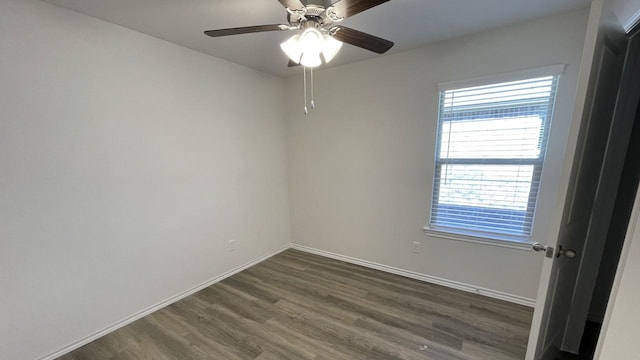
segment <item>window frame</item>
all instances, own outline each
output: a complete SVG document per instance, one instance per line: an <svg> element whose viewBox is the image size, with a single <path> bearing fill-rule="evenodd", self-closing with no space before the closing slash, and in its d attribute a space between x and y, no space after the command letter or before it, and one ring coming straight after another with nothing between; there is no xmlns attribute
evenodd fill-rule
<svg viewBox="0 0 640 360"><path fill-rule="evenodd" d="M438 84L438 91L439 97L435 151L434 158L434 170L429 212L429 225L423 228L425 234L434 237L441 238L530 250L535 230L535 222L537 206L539 201L542 177L549 140L551 126L555 111L555 102L557 98L557 91L561 76L567 66L562 64L470 80ZM443 123L442 113L444 105L444 95L446 91L518 81L540 78L552 76L556 90L555 96L549 99L551 105L551 109L543 120L543 127L541 149L538 158L509 158L487 159L442 159L441 154ZM533 173L531 184L537 183L536 189L530 188L528 205L525 215L531 215L531 225L529 234L520 235L486 231L469 228L462 228L441 226L434 224L434 205L438 201L440 190L436 180L441 178L443 166L457 164L498 165L533 165Z"/></svg>

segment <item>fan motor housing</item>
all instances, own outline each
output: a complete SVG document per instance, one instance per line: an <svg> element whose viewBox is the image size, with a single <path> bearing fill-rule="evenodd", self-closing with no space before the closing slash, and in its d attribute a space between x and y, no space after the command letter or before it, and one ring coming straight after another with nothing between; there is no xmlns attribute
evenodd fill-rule
<svg viewBox="0 0 640 360"><path fill-rule="evenodd" d="M288 9L288 14L287 19L290 25L301 28L306 23L311 21L319 27L326 28L330 26L335 22L338 22L342 20L334 11L333 7L326 8L322 6L310 4L306 6L303 12L292 11Z"/></svg>

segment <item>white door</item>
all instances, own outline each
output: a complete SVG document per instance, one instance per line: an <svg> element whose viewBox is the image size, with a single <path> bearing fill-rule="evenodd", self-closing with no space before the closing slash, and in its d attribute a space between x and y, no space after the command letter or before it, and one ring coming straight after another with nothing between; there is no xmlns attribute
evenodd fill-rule
<svg viewBox="0 0 640 360"><path fill-rule="evenodd" d="M614 116L611 125L599 181L593 202L593 207L583 248L580 266L567 325L562 343L562 349L574 353L578 352L585 325L587 320L601 262L608 239L609 227L613 225L612 221L618 192L634 126L638 102L637 86L640 72L636 66L640 48L640 44L636 41L629 45L626 55L624 75L622 71L622 48L618 49L614 43L605 43L602 59L601 73L612 78L608 83L611 90L598 91L605 95L615 93L616 88L619 87ZM605 116L612 110L606 107L598 107L592 116L596 117L598 109ZM620 79L619 83L613 80L614 75ZM612 106L611 101L606 101L605 106ZM615 73L618 68L621 74Z"/></svg>
<svg viewBox="0 0 640 360"><path fill-rule="evenodd" d="M539 246L538 250L548 247L549 251L541 251L540 256L545 256L526 360L552 359L560 349L568 318L589 226L594 207L594 199L600 182L602 166L614 110L621 64L624 54L613 46L619 37L614 27L609 26L604 0L595 0L592 5L580 72L574 112L564 163L564 170L556 204L555 217L547 243Z"/></svg>

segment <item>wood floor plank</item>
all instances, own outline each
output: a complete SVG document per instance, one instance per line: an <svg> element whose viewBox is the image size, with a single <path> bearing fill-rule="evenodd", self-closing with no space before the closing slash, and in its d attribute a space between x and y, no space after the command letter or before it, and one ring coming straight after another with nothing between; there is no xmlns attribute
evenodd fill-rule
<svg viewBox="0 0 640 360"><path fill-rule="evenodd" d="M233 312L223 306L218 304L214 304L208 309L217 320L234 327L245 334L250 334L254 340L262 350L262 353L266 352L272 354L278 355L282 360L311 360L315 358L316 354L299 347L294 346L285 338L281 334L270 332L268 327L254 321L237 317Z"/></svg>
<svg viewBox="0 0 640 360"><path fill-rule="evenodd" d="M447 308L458 310L464 308L466 312L470 312L478 316L490 317L508 324L520 325L528 330L531 319L531 309L524 306L499 301L475 294L467 293L433 284L428 284L415 280L366 268L356 265L340 262L339 266L332 266L333 260L307 254L298 252L294 255L287 253L287 259L291 261L305 261L309 263L307 273L317 272L328 278L337 275L344 283L360 287L364 290L376 293L383 291L384 293L412 297L423 302L430 302L436 304L438 309L443 310Z"/></svg>
<svg viewBox="0 0 640 360"><path fill-rule="evenodd" d="M224 287L220 286L221 287L211 287L204 290L194 296L198 296L212 304L220 304L228 308L232 311L239 317L249 319L259 323L263 323L271 317L269 310L269 306L265 303L257 299L253 300L249 300L234 293L228 290Z"/></svg>
<svg viewBox="0 0 640 360"><path fill-rule="evenodd" d="M217 319L205 309L194 311L190 305L179 302L174 310L178 315L184 317L189 323L193 325L193 333L199 333L215 342L220 344L234 351L237 356L244 359L254 359L261 354L263 350L253 337L230 325Z"/></svg>
<svg viewBox="0 0 640 360"><path fill-rule="evenodd" d="M427 359L434 360L469 360L461 351L443 345L426 337L422 334L418 335L409 331L402 329L388 326L371 319L363 318L357 321L354 325L355 328L372 331L379 336L383 336L387 339L395 343L399 344L415 351L420 351Z"/></svg>
<svg viewBox="0 0 640 360"><path fill-rule="evenodd" d="M283 322L289 327L306 336L331 345L355 359L405 359L408 357L402 355L401 350L391 346L384 346L383 341L366 335L333 319L326 318L313 312L309 312L308 308L299 306L284 299L275 304L283 310L284 316L278 316L277 319Z"/></svg>
<svg viewBox="0 0 640 360"><path fill-rule="evenodd" d="M103 337L60 358L64 360L115 360L142 359L165 360L185 359L258 360L425 360L515 360L524 359L532 313L530 308L407 278L295 250L288 250L267 260Z"/></svg>
<svg viewBox="0 0 640 360"><path fill-rule="evenodd" d="M323 302L324 296L317 296L312 293L301 292L294 288L274 280L270 280L264 281L248 273L244 273L239 275L248 281L252 281L258 283L256 287L264 289L264 291L271 291L275 293L279 293L283 298L295 303L310 307L310 311L321 313L325 316L342 322L353 323L359 316L343 310L331 304Z"/></svg>
<svg viewBox="0 0 640 360"><path fill-rule="evenodd" d="M275 272L284 279L292 279L297 282L301 282L324 288L333 292L345 293L354 296L364 297L369 292L366 290L357 288L352 286L352 284L337 281L333 278L326 276L328 274L314 274L306 270L302 271L291 268L281 263L277 260L273 260L263 262L258 266L254 268L255 270Z"/></svg>
<svg viewBox="0 0 640 360"><path fill-rule="evenodd" d="M298 346L306 349L317 354L315 360L319 358L324 358L336 360L349 360L354 359L347 354L349 353L341 352L336 349L336 345L323 340L317 340L300 333L291 328L286 324L280 323L277 319L273 318L266 321L270 329L288 338Z"/></svg>

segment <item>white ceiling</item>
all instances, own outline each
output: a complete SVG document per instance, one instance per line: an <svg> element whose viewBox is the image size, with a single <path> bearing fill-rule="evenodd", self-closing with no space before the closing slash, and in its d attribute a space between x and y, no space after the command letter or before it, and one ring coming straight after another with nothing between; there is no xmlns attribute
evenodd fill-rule
<svg viewBox="0 0 640 360"><path fill-rule="evenodd" d="M290 36L292 32L275 32L239 35L223 38L211 38L204 35L203 30L254 25L286 23L286 10L275 0L44 0L51 3L98 18L202 52L278 76L284 76L299 73L300 69L287 69L287 57L280 51L279 44ZM459 36L491 28L589 6L590 0L391 0L386 3L345 20L341 24L396 42L390 53L406 50L443 39ZM374 57L379 55L346 44L330 66L355 62ZM306 2L318 3L323 0L302 0Z"/></svg>

